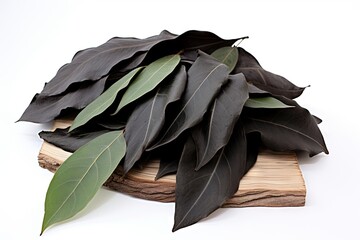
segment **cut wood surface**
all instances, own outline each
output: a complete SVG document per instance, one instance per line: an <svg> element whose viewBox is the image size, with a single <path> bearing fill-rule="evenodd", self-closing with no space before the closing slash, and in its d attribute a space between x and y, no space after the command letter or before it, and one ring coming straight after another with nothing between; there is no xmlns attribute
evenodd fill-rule
<svg viewBox="0 0 360 240"><path fill-rule="evenodd" d="M223 207L243 207L256 206L279 207L304 206L305 202L306 190L304 180L295 153L282 153L266 151L262 151L259 155L255 165L243 178L240 183L239 189L232 198L227 201ZM164 202L173 202L175 199L175 175L166 176L155 181L155 177L159 166L159 161L154 160L147 163L138 169L132 169L124 178L120 168L114 172L104 185L108 188L140 198ZM38 159L40 166L53 172L72 154L44 141L39 154ZM69 121L63 121L57 120L54 127L61 128L69 126Z"/></svg>

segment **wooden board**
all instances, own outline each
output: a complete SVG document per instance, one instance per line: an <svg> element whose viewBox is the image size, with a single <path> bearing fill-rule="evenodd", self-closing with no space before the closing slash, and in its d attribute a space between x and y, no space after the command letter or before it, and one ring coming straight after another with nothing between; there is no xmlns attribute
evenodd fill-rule
<svg viewBox="0 0 360 240"><path fill-rule="evenodd" d="M243 207L256 206L279 207L285 207L304 206L305 202L306 190L304 180L295 153L278 153L267 151L263 151L259 154L256 165L243 177L240 183L239 189L232 198L227 201L223 207ZM135 197L163 202L171 202L175 200L175 175L166 176L156 181L154 180L159 165L159 161L152 161L143 166L142 169L134 169L129 172L125 178L121 175L121 169L116 170L104 185L114 190L128 194ZM54 172L71 154L44 141L39 154L38 159L40 166ZM55 126L61 128L69 125L69 121L58 121Z"/></svg>

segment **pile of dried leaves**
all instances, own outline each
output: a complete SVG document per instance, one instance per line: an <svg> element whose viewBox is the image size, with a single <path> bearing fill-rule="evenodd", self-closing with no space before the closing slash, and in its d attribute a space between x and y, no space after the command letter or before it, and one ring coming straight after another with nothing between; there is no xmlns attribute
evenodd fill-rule
<svg viewBox="0 0 360 240"><path fill-rule="evenodd" d="M42 232L49 226L73 216L85 207L102 185L117 167L122 167L125 174L144 158L150 155L160 159L160 168L156 179L176 171L176 199L174 231L195 223L218 208L237 191L240 180L255 163L260 145L275 151L286 151L301 150L306 151L312 156L321 152L329 153L317 124L322 120L310 114L308 110L298 105L293 99L301 95L304 89L296 86L286 79L263 69L255 57L242 48L232 45L240 39L225 40L210 32L189 31L177 36L164 30L158 35L144 39L114 37L102 45L77 52L71 62L61 67L54 78L46 84L41 93L36 94L20 120L41 123L48 122L73 112L77 114L71 127L50 132L46 131L40 133L41 138L65 150L74 152L56 172L50 184L46 197Z"/></svg>

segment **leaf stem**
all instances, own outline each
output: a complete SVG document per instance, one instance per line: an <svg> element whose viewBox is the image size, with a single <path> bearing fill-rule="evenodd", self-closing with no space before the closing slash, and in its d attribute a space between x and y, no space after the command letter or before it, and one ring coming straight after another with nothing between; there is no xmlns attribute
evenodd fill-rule
<svg viewBox="0 0 360 240"><path fill-rule="evenodd" d="M238 47L241 43L242 41L249 38L249 36L244 36L244 37L237 39L239 40L235 42L234 45L236 47Z"/></svg>

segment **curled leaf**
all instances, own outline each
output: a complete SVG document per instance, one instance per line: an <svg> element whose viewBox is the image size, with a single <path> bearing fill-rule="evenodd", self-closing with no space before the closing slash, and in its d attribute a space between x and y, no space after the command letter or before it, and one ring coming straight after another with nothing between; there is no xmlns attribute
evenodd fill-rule
<svg viewBox="0 0 360 240"><path fill-rule="evenodd" d="M53 79L46 85L41 93L44 96L52 96L60 94L66 91L70 85L88 80L97 80L107 75L114 66L122 61L131 58L136 52L147 51L156 44L167 39L171 39L177 36L164 31L157 35L145 39L127 38L122 38L116 37L97 47L87 49L77 53L74 57L71 62L61 67Z"/></svg>
<svg viewBox="0 0 360 240"><path fill-rule="evenodd" d="M36 94L31 102L19 120L20 121L26 121L38 123L44 123L49 122L61 115L62 111L70 109L74 109L78 110L85 107L94 100L103 92L105 84L107 77L106 77L94 83L85 84L81 85L78 89L61 95L53 96L44 96Z"/></svg>
<svg viewBox="0 0 360 240"><path fill-rule="evenodd" d="M211 32L205 31L189 30L179 35L173 39L164 40L150 49L144 61L146 63L151 62L161 57L179 52L186 52L201 51L209 54L219 48L231 45L239 39L233 39L225 40L221 38L215 34ZM193 57L197 58L197 55L193 55ZM195 61L195 59L192 60Z"/></svg>
<svg viewBox="0 0 360 240"><path fill-rule="evenodd" d="M238 48L239 53L239 57L238 62L234 70L235 73L240 73L240 72L244 74L248 82L263 90L264 90L276 95L281 95L292 99L297 97L301 95L305 88L298 87L283 77L272 73L267 71L262 68L256 58L242 48Z"/></svg>
<svg viewBox="0 0 360 240"><path fill-rule="evenodd" d="M110 132L107 130L94 130L86 132L73 132L69 133L69 128L64 128L66 129L57 129L54 131L43 131L39 133L40 138L41 138L47 142L52 144L66 151L70 152L74 152L82 146L84 145L95 138L105 133Z"/></svg>

